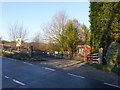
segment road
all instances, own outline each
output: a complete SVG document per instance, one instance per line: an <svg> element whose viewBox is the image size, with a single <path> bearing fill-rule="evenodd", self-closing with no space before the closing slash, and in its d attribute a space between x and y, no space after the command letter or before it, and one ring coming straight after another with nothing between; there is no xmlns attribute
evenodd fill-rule
<svg viewBox="0 0 120 90"><path fill-rule="evenodd" d="M57 68L46 67L42 65L40 66L37 65L29 62L17 60L8 58L2 57L2 88L120 88L119 86L113 85L108 83L95 80L82 76L73 74L73 73L68 72L60 70L55 69Z"/></svg>

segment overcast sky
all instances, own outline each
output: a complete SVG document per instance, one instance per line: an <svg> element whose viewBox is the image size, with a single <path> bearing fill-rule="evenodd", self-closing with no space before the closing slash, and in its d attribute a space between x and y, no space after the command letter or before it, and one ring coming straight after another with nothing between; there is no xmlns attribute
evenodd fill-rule
<svg viewBox="0 0 120 90"><path fill-rule="evenodd" d="M62 10L65 10L70 19L72 19L76 18L81 24L83 23L89 28L90 25L89 20L89 2L4 2L2 5L2 27L0 27L1 33L0 33L3 39L5 40L9 40L8 34L9 28L10 26L16 24L14 23L22 24L29 32L29 41L33 35L38 32L40 32L42 34L43 32L41 28L41 26L47 24L51 19L54 15L56 13Z"/></svg>

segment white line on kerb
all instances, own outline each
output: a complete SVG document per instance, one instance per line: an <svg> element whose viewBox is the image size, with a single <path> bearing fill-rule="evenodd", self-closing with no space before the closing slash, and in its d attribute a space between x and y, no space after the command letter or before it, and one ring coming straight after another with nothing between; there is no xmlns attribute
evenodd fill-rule
<svg viewBox="0 0 120 90"><path fill-rule="evenodd" d="M41 67L48 70L54 71L56 70L46 67Z"/></svg>
<svg viewBox="0 0 120 90"><path fill-rule="evenodd" d="M25 85L25 84L21 82L14 79L13 80L13 81L19 84L24 85Z"/></svg>
<svg viewBox="0 0 120 90"><path fill-rule="evenodd" d="M120 88L120 86L115 85L107 83L103 83L110 86L114 86L115 87Z"/></svg>
<svg viewBox="0 0 120 90"><path fill-rule="evenodd" d="M23 62L24 63L29 65L33 65L31 63Z"/></svg>
<svg viewBox="0 0 120 90"><path fill-rule="evenodd" d="M69 75L80 78L84 78L86 77L76 75L74 74L68 73L68 75Z"/></svg>

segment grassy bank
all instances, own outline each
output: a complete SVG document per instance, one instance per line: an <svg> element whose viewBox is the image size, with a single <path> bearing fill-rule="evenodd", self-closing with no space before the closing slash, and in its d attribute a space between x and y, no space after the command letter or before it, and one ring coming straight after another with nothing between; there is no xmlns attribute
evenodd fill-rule
<svg viewBox="0 0 120 90"><path fill-rule="evenodd" d="M96 68L99 69L103 70L107 72L113 72L120 76L120 67L114 67L107 65L98 64L94 64L90 62L87 62L87 64Z"/></svg>

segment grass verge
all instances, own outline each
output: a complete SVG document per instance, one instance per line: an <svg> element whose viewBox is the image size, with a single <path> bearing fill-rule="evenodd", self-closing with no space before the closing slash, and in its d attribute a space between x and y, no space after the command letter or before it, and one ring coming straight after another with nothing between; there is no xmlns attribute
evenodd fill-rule
<svg viewBox="0 0 120 90"><path fill-rule="evenodd" d="M107 72L113 72L120 76L120 67L113 67L108 65L96 64L89 62L87 62L87 64L101 70L103 70Z"/></svg>
<svg viewBox="0 0 120 90"><path fill-rule="evenodd" d="M28 54L24 53L20 53L14 54L3 52L2 55L3 56L15 59L23 60L36 61L46 61L44 59L39 57L40 58L36 57L30 57Z"/></svg>

